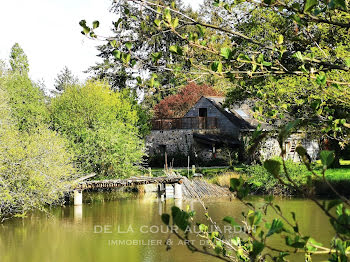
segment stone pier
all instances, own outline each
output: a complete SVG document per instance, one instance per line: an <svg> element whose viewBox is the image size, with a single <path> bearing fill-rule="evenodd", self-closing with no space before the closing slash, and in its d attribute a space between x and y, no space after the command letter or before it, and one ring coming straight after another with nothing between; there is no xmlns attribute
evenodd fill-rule
<svg viewBox="0 0 350 262"><path fill-rule="evenodd" d="M74 205L77 206L82 205L83 201L83 197L82 190L74 190Z"/></svg>
<svg viewBox="0 0 350 262"><path fill-rule="evenodd" d="M182 199L182 184L176 183L178 184L174 184L174 198L177 199Z"/></svg>

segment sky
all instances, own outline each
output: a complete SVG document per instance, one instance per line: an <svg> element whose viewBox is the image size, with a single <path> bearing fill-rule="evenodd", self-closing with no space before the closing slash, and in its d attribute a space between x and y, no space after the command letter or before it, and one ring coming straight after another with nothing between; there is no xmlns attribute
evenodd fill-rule
<svg viewBox="0 0 350 262"><path fill-rule="evenodd" d="M78 21L85 19L88 23L96 20L100 20L100 27L98 33L101 35L108 35L111 22L116 20L114 15L108 11L112 0L11 0L2 2L0 10L0 23L2 27L0 39L0 59L8 61L11 48L14 43L18 42L28 57L30 68L29 75L35 81L44 81L45 85L47 89L53 89L54 84L54 80L59 72L66 66L83 82L89 75L82 72L92 65L101 60L96 56L98 52L95 47L103 42L96 40L91 40L85 37L80 33L81 29ZM195 10L203 0L185 0L184 2L191 5Z"/></svg>

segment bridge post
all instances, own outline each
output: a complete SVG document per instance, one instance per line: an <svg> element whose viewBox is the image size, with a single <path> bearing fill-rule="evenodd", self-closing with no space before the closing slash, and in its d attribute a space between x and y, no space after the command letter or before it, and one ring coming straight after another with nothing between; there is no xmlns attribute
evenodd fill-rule
<svg viewBox="0 0 350 262"><path fill-rule="evenodd" d="M182 197L182 184L178 183L177 182L174 186L174 198L177 199L181 199Z"/></svg>
<svg viewBox="0 0 350 262"><path fill-rule="evenodd" d="M166 184L165 187L165 197L168 198L173 198L174 196L174 188L172 184Z"/></svg>
<svg viewBox="0 0 350 262"><path fill-rule="evenodd" d="M162 200L160 201L164 201L165 189L165 185L161 183L162 184L158 184L158 197Z"/></svg>
<svg viewBox="0 0 350 262"><path fill-rule="evenodd" d="M82 205L83 201L82 203L82 190L74 190L74 205L77 206Z"/></svg>

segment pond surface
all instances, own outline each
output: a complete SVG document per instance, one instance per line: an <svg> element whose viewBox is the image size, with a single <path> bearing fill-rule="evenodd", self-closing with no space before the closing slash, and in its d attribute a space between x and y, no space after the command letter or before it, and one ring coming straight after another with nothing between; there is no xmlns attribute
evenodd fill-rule
<svg viewBox="0 0 350 262"><path fill-rule="evenodd" d="M173 262L182 261L201 262L218 260L197 253L193 254L174 236L170 237L173 242L171 250L167 251L164 242L168 237L167 229L161 221L160 216L161 212L170 212L170 208L175 204L185 210L188 204L192 209L197 210L196 221L204 222L203 209L198 201L188 201L168 200L160 203L154 196L133 196L123 199L105 200L110 193L90 193L85 199L94 200L89 203L84 203L82 207L67 206L51 209L52 216L48 217L42 213L34 212L24 219L12 219L0 226L0 262L73 262L128 261L160 261ZM285 215L291 219L290 211L296 212L300 225L300 230L305 234L311 234L317 240L327 244L334 233L329 224L327 217L310 201L297 199L280 199L275 202L280 205ZM229 215L240 221L241 213L245 208L238 200L218 199L213 199L206 202L209 212L214 220L223 226L222 218ZM275 238L268 243L278 246L284 240L280 238ZM294 256L289 261L303 261L303 256ZM257 197L251 200L256 203L262 202L262 198ZM322 260L319 258L314 261Z"/></svg>

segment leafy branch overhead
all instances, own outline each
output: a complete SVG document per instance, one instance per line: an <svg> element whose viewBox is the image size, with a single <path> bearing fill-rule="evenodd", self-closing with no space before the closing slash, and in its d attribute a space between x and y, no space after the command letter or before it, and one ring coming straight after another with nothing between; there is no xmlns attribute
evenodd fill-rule
<svg viewBox="0 0 350 262"><path fill-rule="evenodd" d="M193 18L176 8L175 4L167 6L161 3L141 0L132 0L132 4L141 6L141 13L133 14L128 10L124 10L130 19L148 20L142 15L147 13L143 10L151 10L155 13L154 30L158 32L170 31L181 39L181 43L169 46L169 51L180 56L185 56L187 61L195 67L199 67L204 70L211 71L228 78L235 78L239 74L244 74L253 77L260 77L264 75L271 75L294 74L298 75L307 74L311 77L317 77L318 73L334 70L349 71L350 59L345 57L322 57L310 47L306 50L290 50L290 36L284 36L282 31L276 35L276 39L257 38L240 32L234 26L230 28L217 25ZM312 0L306 1L304 5L294 2L289 3L281 1L275 1L265 0L262 4L250 0L229 4L224 1L215 1L214 5L225 10L228 14L234 10L239 10L244 2L248 3L253 8L270 9L276 10L277 15L282 16L298 29L299 34L313 34L313 27L321 29L328 25L338 32L346 33L350 24L349 14L346 1L340 0L335 0L326 5L322 1ZM113 39L110 44L117 47L115 51L122 54L116 57L123 60L123 53L133 56L129 43L120 43L116 44ZM79 23L83 28L83 33L92 37L96 37L94 30L99 24L96 20L91 27L87 26L84 19ZM226 46L215 46L216 39L212 37L213 33L225 35L232 39ZM199 61L195 59L194 50L199 50L209 57L214 61L205 60ZM160 59L162 52L150 53L155 63ZM285 65L290 58L296 67L289 68ZM134 65L131 58L123 61L127 64ZM120 49L124 44L127 48L124 52ZM245 46L243 52L237 51ZM330 15L332 19L326 18ZM118 26L123 23L119 21ZM186 28L184 33L182 28Z"/></svg>

